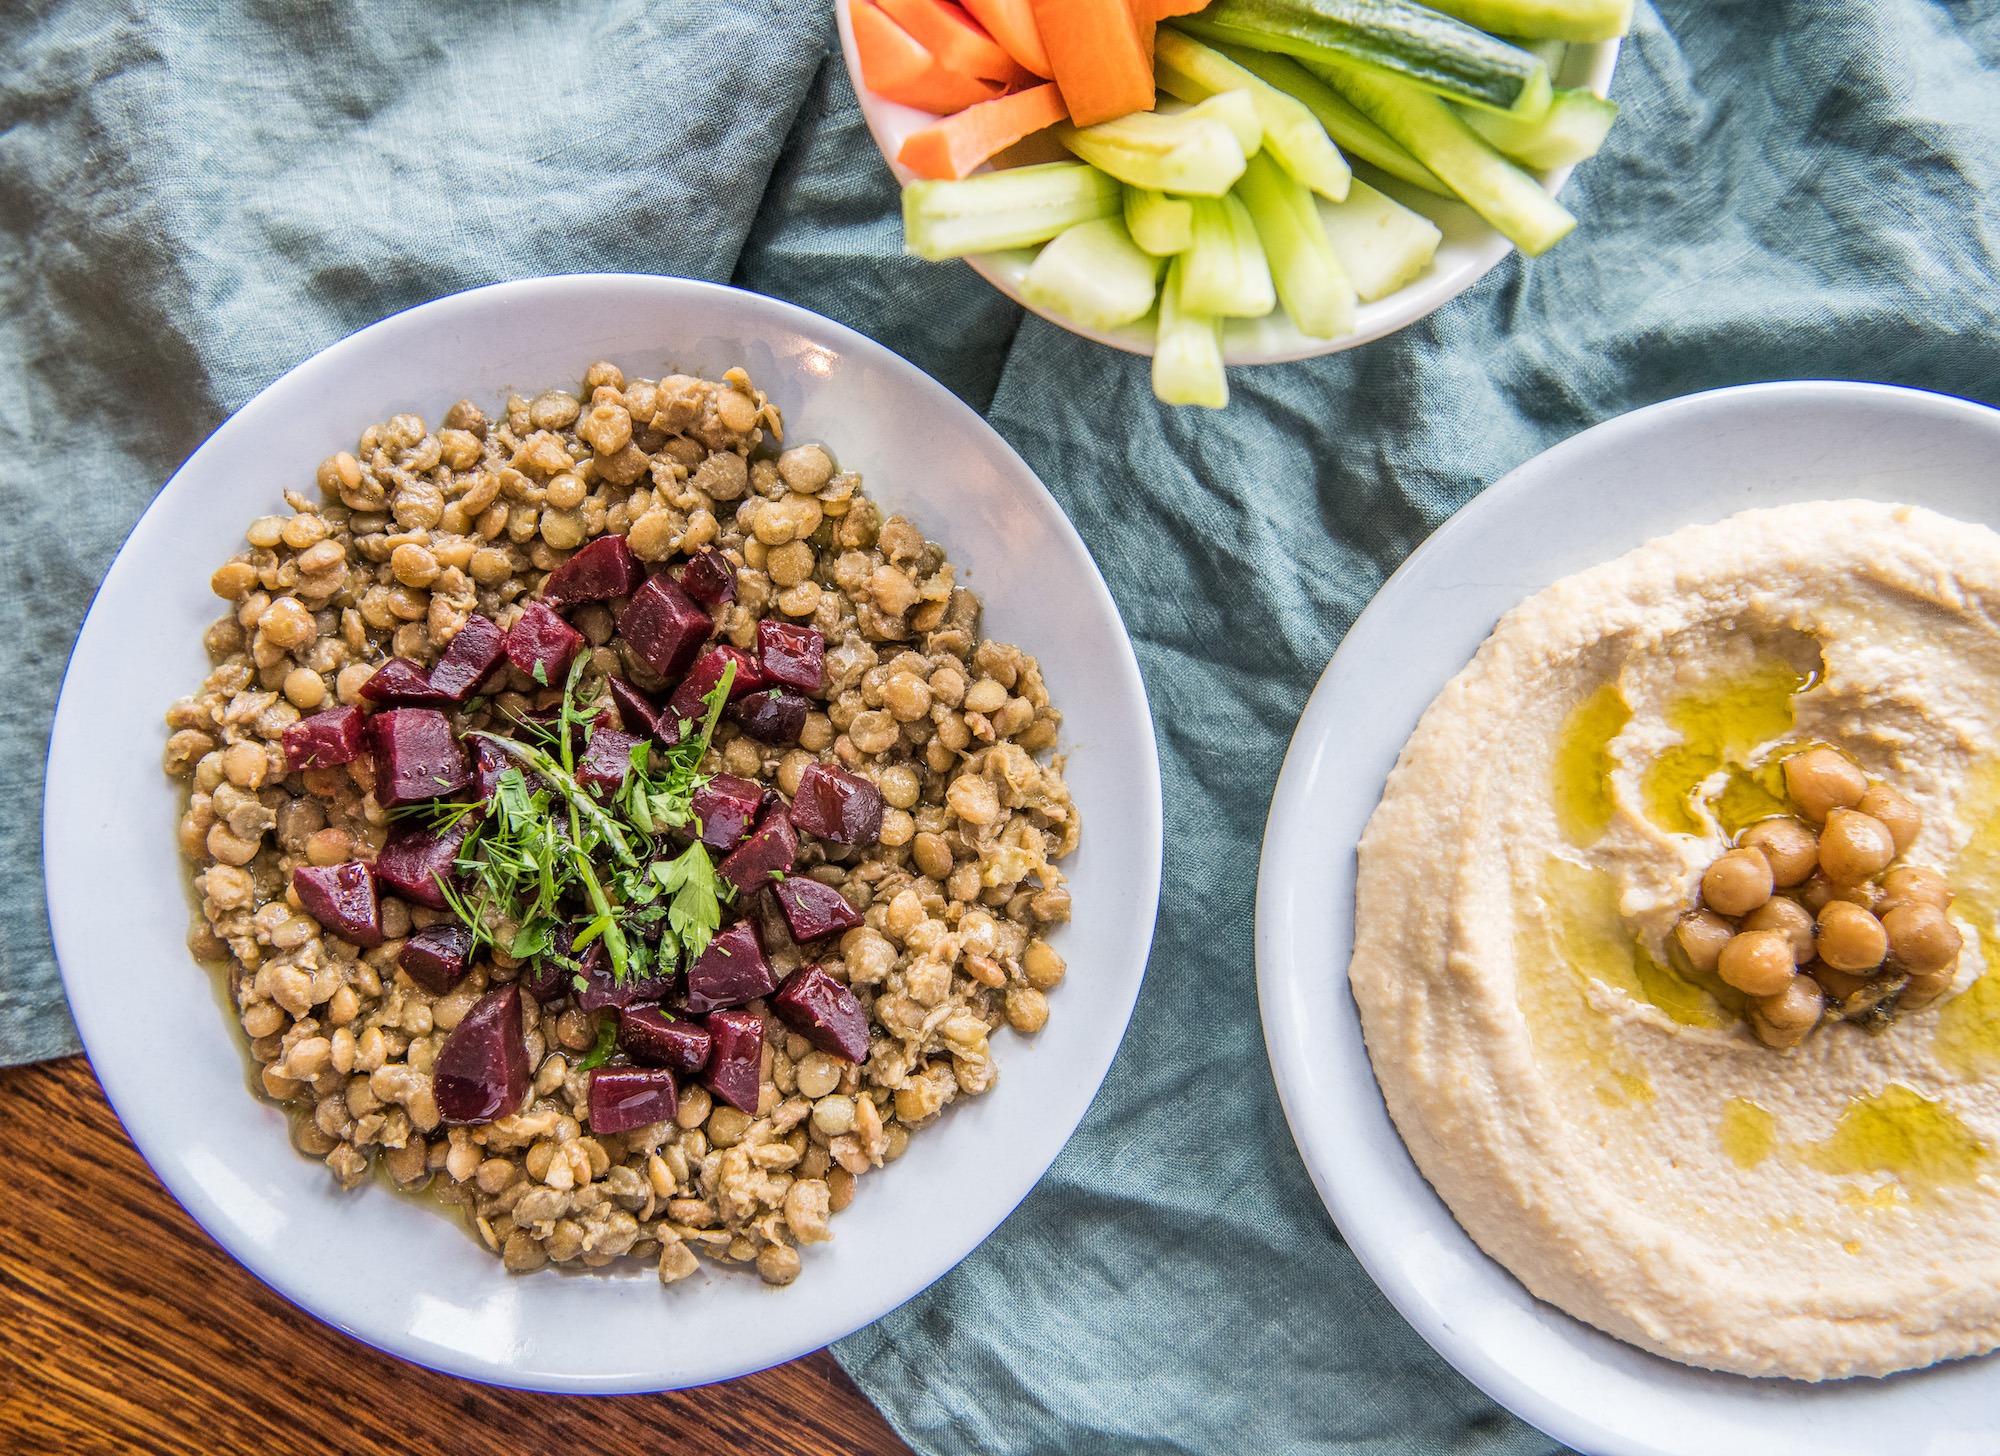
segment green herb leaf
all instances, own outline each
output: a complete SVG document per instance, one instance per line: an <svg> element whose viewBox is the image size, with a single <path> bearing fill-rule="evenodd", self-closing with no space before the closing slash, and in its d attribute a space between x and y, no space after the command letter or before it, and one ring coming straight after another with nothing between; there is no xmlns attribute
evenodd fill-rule
<svg viewBox="0 0 2000 1456"><path fill-rule="evenodd" d="M699 957L720 925L722 886L704 845L697 840L675 859L654 864L652 874L671 896L668 912L668 925L690 957Z"/></svg>
<svg viewBox="0 0 2000 1456"><path fill-rule="evenodd" d="M576 1070L591 1070L607 1062L614 1052L617 1030L617 1019L612 1016L603 1016L598 1023L596 1040L592 1049L586 1057L576 1064Z"/></svg>

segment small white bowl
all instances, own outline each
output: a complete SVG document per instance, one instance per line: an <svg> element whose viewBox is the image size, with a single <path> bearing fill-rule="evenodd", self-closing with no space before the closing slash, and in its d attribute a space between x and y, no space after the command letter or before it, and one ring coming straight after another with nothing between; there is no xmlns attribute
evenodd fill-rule
<svg viewBox="0 0 2000 1456"><path fill-rule="evenodd" d="M1470 658L1503 613L1550 583L1688 524L1717 521L1745 509L1821 499L1863 498L1919 505L1999 529L2000 411L1935 394L1861 383L1799 382L1736 387L1665 402L1596 426L1522 465L1455 514L1393 575L1347 634L1306 706L1276 787L1260 864L1256 925L1259 998L1270 1063L1292 1133L1320 1194L1350 1247L1397 1309L1448 1361L1498 1402L1565 1444L1598 1456L1873 1456L1877 1453L1989 1453L1999 1449L2000 1358L1967 1359L1893 1376L1812 1384L1699 1370L1638 1350L1539 1301L1471 1241L1413 1163L1384 1107L1348 985L1358 840L1398 754L1425 707Z"/></svg>
<svg viewBox="0 0 2000 1456"><path fill-rule="evenodd" d="M1370 169L1369 182L1432 220L1444 235L1434 260L1413 282L1386 297L1358 306L1355 331L1334 340L1315 338L1299 333L1281 307L1261 319L1228 319L1224 332L1224 360L1231 365L1280 363L1339 352L1379 339L1423 318L1471 287L1513 250L1513 245L1463 204L1383 177ZM930 114L874 96L863 82L850 17L850 0L834 0L843 58L871 136L900 185L917 175L894 160L907 136L938 119ZM967 256L965 261L1010 299L1062 328L1108 346L1150 358L1154 351L1154 333L1145 320L1108 331L1088 328L1029 303L1019 291L1034 255L1030 248ZM1569 45L1555 82L1562 87L1583 87L1607 96L1621 42L1617 41ZM1560 168L1545 175L1545 187L1558 195L1573 169ZM1557 247L1588 246L1583 228Z"/></svg>
<svg viewBox="0 0 2000 1456"><path fill-rule="evenodd" d="M562 1392L613 1393L677 1388L738 1376L820 1347L879 1317L933 1282L973 1249L1031 1189L1079 1122L1117 1050L1143 975L1158 893L1162 832L1158 762L1146 699L1129 640L1091 557L1049 493L977 414L907 362L850 330L787 303L697 281L600 274L500 284L436 301L375 324L298 366L236 413L182 467L138 524L100 588L69 666L54 726L47 777L44 852L50 918L69 1002L97 1075L140 1151L195 1219L252 1272L317 1317L398 1356L481 1381ZM162 774L163 712L208 672L200 633L222 610L206 583L257 515L283 510L281 489L312 490L316 464L372 423L412 408L434 422L461 395L496 406L508 391L570 385L598 358L646 375L745 368L783 410L788 440L824 440L887 509L907 512L985 598L987 633L1038 654L1057 705L1084 837L1069 861L1075 920L1055 937L1071 968L1038 1037L996 1036L999 1084L916 1136L902 1160L862 1179L855 1204L833 1220L834 1242L805 1249L801 1279L781 1291L746 1270L705 1270L666 1288L649 1269L510 1277L458 1221L376 1183L342 1194L321 1164L292 1150L282 1113L250 1093L241 1028L184 944L193 905L175 831L185 787Z"/></svg>

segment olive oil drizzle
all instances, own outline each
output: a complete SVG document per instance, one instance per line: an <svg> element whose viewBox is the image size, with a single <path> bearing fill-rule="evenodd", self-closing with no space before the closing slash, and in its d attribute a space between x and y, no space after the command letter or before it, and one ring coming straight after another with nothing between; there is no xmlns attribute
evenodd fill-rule
<svg viewBox="0 0 2000 1456"><path fill-rule="evenodd" d="M1782 1152L1819 1171L1838 1176L1888 1174L1903 1188L1923 1189L1968 1182L1979 1175L1991 1149L1948 1107L1902 1084L1889 1084L1878 1093L1851 1100L1826 1140L1787 1144L1780 1136L1776 1115L1747 1097L1732 1097L1724 1105L1717 1131L1723 1149L1737 1167L1746 1171ZM1852 1189L1843 1193L1843 1203L1866 1208L1900 1207L1901 1199L1877 1189Z"/></svg>
<svg viewBox="0 0 2000 1456"><path fill-rule="evenodd" d="M1668 831L1699 835L1706 827L1696 810L1705 785L1719 770L1731 769L1730 779L1716 796L1718 818L1731 833L1757 819L1786 812L1774 752L1766 751L1781 743L1795 726L1794 698L1817 684L1819 672L1801 672L1784 661L1771 661L1681 698L1666 709L1665 721L1681 735L1681 741L1665 749L1644 773L1641 793L1648 817Z"/></svg>
<svg viewBox="0 0 2000 1456"><path fill-rule="evenodd" d="M1947 1000L1941 1008L1933 1047L1940 1061L1963 1078L1972 1079L2000 1064L2000 958L2000 933L1996 933L1996 914L2000 914L2000 759L1989 759L1972 770L1960 813L1976 827L1949 874L1958 896L1953 908L1954 917L1975 927L1985 968L1966 991Z"/></svg>
<svg viewBox="0 0 2000 1456"><path fill-rule="evenodd" d="M1609 828L1614 810L1611 776L1614 766L1610 746L1631 719L1631 709L1615 680L1607 680L1567 715L1560 733L1553 768L1553 800L1559 827L1569 841L1581 848L1595 842Z"/></svg>

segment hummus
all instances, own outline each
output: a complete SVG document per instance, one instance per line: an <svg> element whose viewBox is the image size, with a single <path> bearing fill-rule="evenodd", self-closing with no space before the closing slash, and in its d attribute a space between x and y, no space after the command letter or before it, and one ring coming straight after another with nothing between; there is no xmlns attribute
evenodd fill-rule
<svg viewBox="0 0 2000 1456"><path fill-rule="evenodd" d="M1676 533L1542 591L1512 612L1431 705L1404 750L1361 842L1352 983L1378 1082L1417 1164L1473 1238L1538 1296L1607 1332L1675 1360L1726 1371L1814 1380L1895 1371L2000 1348L2000 535L1915 508L1846 501L1760 510ZM1667 935L1696 900L1701 872L1749 822L1785 812L1779 754L1807 743L1831 744L1921 806L1924 827L1905 860L1944 871L1959 894L1950 914L1966 942L1951 990L1877 1034L1831 1019L1791 1051L1757 1042L1725 987L1675 970Z"/></svg>

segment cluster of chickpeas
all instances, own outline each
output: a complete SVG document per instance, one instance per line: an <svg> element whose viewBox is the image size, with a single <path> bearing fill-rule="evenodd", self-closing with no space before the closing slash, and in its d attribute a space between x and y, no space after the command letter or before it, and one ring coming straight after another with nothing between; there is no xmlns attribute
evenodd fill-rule
<svg viewBox="0 0 2000 1456"><path fill-rule="evenodd" d="M581 391L511 398L498 419L461 400L434 431L417 415L396 415L320 466L317 496L286 490L290 514L253 521L245 550L211 578L230 610L206 631L213 667L201 690L170 709L164 766L191 788L179 835L202 905L189 945L199 960L221 962L266 1094L293 1110L293 1141L351 1187L374 1169L461 1209L509 1270L655 1258L663 1281L693 1272L698 1252L786 1284L866 1173L901 1155L912 1132L996 1079L990 1035L1040 1031L1067 967L1046 936L1070 917L1070 892L1056 863L1076 847L1079 824L1053 748L1060 723L1034 657L978 635L979 601L955 583L943 550L901 517L885 517L821 446L760 449L781 421L747 377L634 379L598 363ZM675 1120L622 1135L588 1129L588 1073L576 1069L598 1028L568 997L524 1004L532 1089L527 1107L483 1126L442 1125L430 1075L443 1040L484 992L523 969L505 952L484 952L451 991L434 995L397 968L404 937L449 915L383 894L384 946L362 950L321 929L290 889L293 868L373 859L389 833L367 754L345 766L289 772L280 739L304 713L361 701L360 687L392 654L429 666L476 610L506 630L573 549L606 532L624 533L638 558L661 565L698 547L719 551L735 570L736 600L717 610L719 638L749 649L764 616L817 625L826 637L826 684L795 746L764 745L725 719L704 764L793 793L806 766L827 759L876 782L886 803L879 845L850 847L808 839L794 870L838 887L866 922L810 956L853 991L878 1033L864 1065L829 1057L753 1001L766 1026L761 1098L755 1114L724 1105L691 1080ZM568 614L590 645L586 681L617 675L654 694L668 687L618 635L610 605L593 602ZM483 702L451 714L459 733L552 705L560 691L503 666ZM809 960L766 895L752 906L779 978Z"/></svg>
<svg viewBox="0 0 2000 1456"><path fill-rule="evenodd" d="M1754 823L1701 876L1701 906L1678 922L1674 936L1692 968L1713 973L1747 998L1746 1017L1759 1040L1776 1049L1798 1045L1829 1013L1879 1032L1900 1013L1921 1009L1941 996L1955 977L1962 936L1946 914L1954 894L1943 876L1931 868L1896 863L1921 832L1922 813L1904 793L1869 777L1839 750L1820 746L1787 757L1782 765L1788 796L1799 812Z"/></svg>

